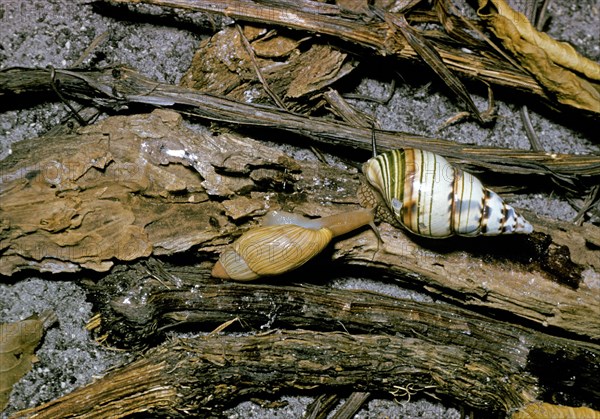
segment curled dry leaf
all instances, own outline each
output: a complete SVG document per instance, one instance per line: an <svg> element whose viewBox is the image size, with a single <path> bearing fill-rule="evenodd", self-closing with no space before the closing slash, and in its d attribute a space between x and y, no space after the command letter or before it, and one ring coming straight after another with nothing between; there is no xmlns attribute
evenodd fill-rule
<svg viewBox="0 0 600 419"><path fill-rule="evenodd" d="M545 51L551 61L559 65L568 69L579 72L592 80L600 81L600 65L597 63L579 54L572 45L565 42L558 41L546 34L535 29L525 15L514 10L503 0L479 0L479 13L482 14L482 10L492 4L499 15L506 18L513 23L520 36L528 42L539 47Z"/></svg>
<svg viewBox="0 0 600 419"><path fill-rule="evenodd" d="M522 66L526 69L546 88L554 94L559 102L564 104L600 114L600 94L593 84L578 75L573 71L579 72L594 80L598 80L600 73L600 66L596 63L581 56L568 44L556 41L544 34L539 33L530 23L525 16L513 10L501 0L480 0L478 14L487 22L494 33L508 50L516 56ZM495 7L488 7L491 3Z"/></svg>
<svg viewBox="0 0 600 419"><path fill-rule="evenodd" d="M4 323L0 324L0 377L0 412L4 409L8 403L9 398L13 385L31 370L33 363L37 361L34 351L42 338L45 330L53 324L57 319L53 311L46 311L38 315L34 315L24 320L11 323Z"/></svg>
<svg viewBox="0 0 600 419"><path fill-rule="evenodd" d="M586 407L576 407L562 406L545 403L531 403L512 415L512 419L543 419L547 418L562 419L600 419L600 412Z"/></svg>

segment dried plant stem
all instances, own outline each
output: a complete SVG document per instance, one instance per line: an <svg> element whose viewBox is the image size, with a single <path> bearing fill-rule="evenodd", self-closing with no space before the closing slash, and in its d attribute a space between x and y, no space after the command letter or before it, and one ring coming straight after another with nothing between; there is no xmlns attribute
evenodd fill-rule
<svg viewBox="0 0 600 419"><path fill-rule="evenodd" d="M341 40L351 42L374 50L379 54L385 56L394 56L402 59L419 60L419 56L408 43L402 43L389 32L387 24L377 21L366 23L362 16L351 18L342 14L337 6L327 4L310 2L300 2L296 3L272 1L214 0L104 0L114 3L144 3L225 15L237 20L282 26L335 37ZM435 48L448 68L468 77L480 79L491 84L506 86L526 91L547 99L546 94L535 79L523 70L504 65L499 66L496 60L435 42Z"/></svg>
<svg viewBox="0 0 600 419"><path fill-rule="evenodd" d="M524 150L513 150L457 144L451 141L398 132L384 131L352 126L343 123L286 112L276 108L238 102L222 97L202 93L192 89L162 83L146 78L135 71L126 67L121 66L97 71L82 71L56 70L55 74L60 83L62 94L85 101L92 101L98 106L119 108L128 104L143 104L170 108L211 120L235 124L280 129L308 136L330 146L343 146L372 151L372 136L375 131L378 149L385 150L406 147L421 148L435 152L472 171L502 173L513 175L529 175L534 174L548 176L564 186L577 189L581 177L595 177L600 175L600 157L592 155L551 154ZM0 71L0 96L11 94L36 93L51 90L49 70L16 68Z"/></svg>

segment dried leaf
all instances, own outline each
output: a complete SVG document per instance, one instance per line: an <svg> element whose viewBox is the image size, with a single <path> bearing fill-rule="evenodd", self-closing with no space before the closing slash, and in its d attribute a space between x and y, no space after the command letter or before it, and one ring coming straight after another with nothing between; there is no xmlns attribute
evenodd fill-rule
<svg viewBox="0 0 600 419"><path fill-rule="evenodd" d="M570 44L556 40L545 33L537 31L531 24L525 15L514 10L503 0L480 0L478 13L482 16L482 9L490 7L492 3L496 13L512 22L522 38L528 42L544 50L550 60L559 65L566 68L581 73L590 79L600 81L600 65L597 63L579 54Z"/></svg>
<svg viewBox="0 0 600 419"><path fill-rule="evenodd" d="M586 407L576 407L562 406L545 403L531 403L512 415L512 419L544 419L548 418L559 419L600 419L600 412Z"/></svg>
<svg viewBox="0 0 600 419"><path fill-rule="evenodd" d="M508 17L492 11L487 15L483 10L488 4L486 0L481 0L478 13L490 26L495 35L501 40L504 46L516 56L522 66L526 69L546 88L554 94L559 102L584 110L600 113L600 92L589 82L571 71L560 66L558 62L554 62L553 58L559 60L561 65L566 63L564 57L568 54L556 54L557 50L568 50L557 47L559 43L545 44L551 51L546 50L535 43L536 39L532 42L525 38L524 32L531 38L531 33L536 32L531 26L524 15L513 11L514 16ZM579 64L566 62L572 68L576 68L581 71ZM494 0L494 4L499 3L500 0ZM503 5L503 10L508 7Z"/></svg>
<svg viewBox="0 0 600 419"><path fill-rule="evenodd" d="M4 409L8 403L9 398L13 385L31 370L33 363L37 361L34 351L42 338L45 330L56 321L56 317L53 312L47 311L38 316L34 315L22 321L11 323L4 323L0 324L0 377L0 412Z"/></svg>

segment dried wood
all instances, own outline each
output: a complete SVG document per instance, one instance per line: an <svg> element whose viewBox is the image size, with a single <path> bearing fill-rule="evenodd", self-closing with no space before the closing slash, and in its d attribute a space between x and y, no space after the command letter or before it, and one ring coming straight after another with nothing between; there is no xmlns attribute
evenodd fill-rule
<svg viewBox="0 0 600 419"><path fill-rule="evenodd" d="M304 414L303 419L326 419L329 413L335 406L339 401L340 397L335 394L323 394L316 398L313 402L308 405Z"/></svg>
<svg viewBox="0 0 600 419"><path fill-rule="evenodd" d="M332 273L316 279L314 272L325 272L327 267L314 267L261 284L235 283L221 283L209 279L201 267L175 266L152 260L126 268L121 267L92 287L92 300L103 308L101 326L96 326L96 333L117 344L138 347L152 344L163 337L164 332L175 327L198 330L212 330L214 326L236 319L228 328L245 332L274 328L314 330L322 331L401 336L449 346L456 345L470 353L485 353L503 361L501 368L517 369L537 382L546 400L585 401L600 401L599 385L600 375L588 373L600 368L596 355L600 346L570 339L561 338L526 327L497 320L451 305L438 302L416 301L408 297L391 297L359 290L332 289L319 283ZM549 362L555 367L551 374L546 370ZM572 382L572 376L578 377L576 386ZM290 285L296 281L304 285ZM312 278L313 285L306 283Z"/></svg>
<svg viewBox="0 0 600 419"><path fill-rule="evenodd" d="M452 16L458 12L448 3L438 2L435 6L436 12L416 10L414 21L424 21L443 25L448 33L441 35L435 31L419 31L420 41L415 43L415 32L406 25L402 32L404 37L395 37L395 31L383 23L382 9L361 4L348 10L343 2L336 5L309 2L263 1L225 0L214 2L179 0L104 0L109 3L143 3L220 14L239 20L287 27L330 36L376 50L378 54L412 60L421 59L431 65L433 57L435 64L431 66L466 105L479 121L483 123L482 116L487 120L489 116L479 114L461 84L447 68L464 76L495 84L535 93L551 107L560 106L552 100L558 96L560 102L567 107L585 110L584 114L599 115L597 94L598 82L591 77L589 83L582 78L574 82L593 98L583 105L568 85L557 87L554 78L550 84L547 79L538 77L539 65L531 66L527 60L520 65L497 47L479 30L478 25L462 16ZM597 72L600 67L592 61L576 54L572 47L567 46L569 52L577 56L576 63L584 61L594 70L589 72L588 77ZM417 2L412 2L400 10L394 10L395 15L387 14L392 19L403 19L402 13L411 13ZM479 36L475 37L466 29L475 29ZM474 50L458 48L457 42ZM535 76L543 83L543 88L535 80ZM533 78L523 67L535 74ZM555 95L546 91L549 86ZM543 33L544 38L556 42ZM569 95L568 101L562 98ZM509 46L508 51L514 52Z"/></svg>
<svg viewBox="0 0 600 419"><path fill-rule="evenodd" d="M273 331L264 334L247 336L209 336L192 339L176 339L148 353L141 359L63 397L41 406L15 413L15 417L50 418L75 416L85 418L103 417L117 411L124 416L139 413L177 417L191 414L209 415L219 411L242 395L263 397L275 394L279 391L340 390L350 387L358 391L369 388L384 392L394 391L394 387L411 385L434 389L438 395L447 395L466 405L487 410L504 411L521 406L536 397L536 383L522 374L498 375L495 367L501 361L485 354L470 354L456 347L427 343L415 339L387 336L297 331Z"/></svg>
<svg viewBox="0 0 600 419"><path fill-rule="evenodd" d="M371 394L368 392L353 392L348 398L344 404L338 409L332 417L332 419L352 419L356 413L360 410L363 404L367 401Z"/></svg>
<svg viewBox="0 0 600 419"><path fill-rule="evenodd" d="M599 345L557 337L486 317L445 304L418 302L370 293L309 285L302 286L215 282L203 278L202 269L164 265L156 260L117 269L94 286L93 297L107 309L112 306L121 317L103 318L103 332L152 341L157 330L170 326L208 330L221 321L244 332L270 328L268 333L223 335L212 333L198 338L169 340L145 353L144 357L65 397L17 414L35 417L52 417L57 414L98 417L117 408L128 414L147 411L171 416L218 411L240 397L269 397L284 391L332 391L387 392L401 399L403 393L426 393L480 410L506 412L523 406L534 400L560 398L571 403L599 404L598 382L600 375L588 373L599 368ZM271 330L278 327L301 329L294 331ZM551 377L546 374L549 362L554 366ZM579 377L574 385L572 376Z"/></svg>
<svg viewBox="0 0 600 419"><path fill-rule="evenodd" d="M269 209L284 209L311 216L322 216L346 211L357 206L356 192L360 183L356 170L332 167L316 162L300 162L251 139L229 134L194 133L181 126L181 116L169 111L156 111L152 114L109 118L97 124L79 130L77 135L17 143L11 155L0 164L2 171L0 216L2 220L0 271L6 276L23 269L60 272L88 269L107 271L117 261L129 261L152 255L171 255L193 249L204 253L211 259L244 230L257 223L252 218L262 215ZM361 266L385 270L390 275L455 299L462 304L494 309L594 339L600 338L599 293L594 278L600 267L596 249L600 240L599 228L588 223L578 226L531 217L538 235L435 241L417 238L383 223L379 228L385 244L379 245L373 232L365 231L338 242L327 257L345 265Z"/></svg>
<svg viewBox="0 0 600 419"><path fill-rule="evenodd" d="M324 35L330 36L368 48L383 56L392 56L403 59L418 60L419 56L407 42L403 43L393 35L386 23L372 18L372 14L348 13L337 5L303 1L296 2L268 1L220 0L215 1L165 0L107 0L106 3L144 3L224 15L237 20L272 25L277 25ZM463 76L475 78L491 83L533 93L542 98L548 99L543 90L535 80L523 70L503 63L485 54L464 51L447 44L431 39L447 67ZM490 48L490 54L495 55Z"/></svg>
<svg viewBox="0 0 600 419"><path fill-rule="evenodd" d="M85 101L93 101L96 105L116 109L139 104L177 109L188 114L216 121L242 125L276 129L306 136L329 147L342 146L371 151L372 137L376 136L378 149L385 150L406 147L426 149L447 157L452 162L472 172L521 176L524 184L528 175L547 176L559 185L574 189L581 194L584 187L581 183L597 184L600 173L600 157L592 155L551 154L524 150L511 150L459 144L445 140L403 133L378 130L353 126L339 122L295 114L271 107L243 103L181 87L160 83L146 78L133 70L122 66L98 71L82 71L54 70L55 82L60 84L63 94ZM16 68L0 71L0 97L24 93L37 93L51 90L51 70L23 69ZM271 134L270 139L277 140L276 134Z"/></svg>
<svg viewBox="0 0 600 419"><path fill-rule="evenodd" d="M210 38L202 42L195 54L190 68L182 78L181 84L199 91L227 97L240 102L247 102L251 96L253 103L276 103L280 108L299 112L317 108L322 101L317 93L349 73L356 65L346 54L326 45L313 44L302 51L298 48L306 38L279 35L275 31L246 25L243 30L238 24L239 31L234 28L225 28Z"/></svg>
<svg viewBox="0 0 600 419"><path fill-rule="evenodd" d="M375 15L388 23L392 32L396 34L396 27L402 35L402 36L408 43L428 65L444 82L449 89L459 98L465 103L468 110L480 123L490 122L492 119L484 121L484 114L480 113L467 90L458 77L453 74L445 65L441 57L433 45L418 31L412 28L403 15L397 16L378 8L374 8Z"/></svg>

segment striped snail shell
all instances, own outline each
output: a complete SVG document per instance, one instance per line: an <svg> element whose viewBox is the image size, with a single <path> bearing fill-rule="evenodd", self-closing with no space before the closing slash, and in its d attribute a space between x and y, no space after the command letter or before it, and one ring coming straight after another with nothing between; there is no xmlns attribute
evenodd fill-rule
<svg viewBox="0 0 600 419"><path fill-rule="evenodd" d="M219 278L246 281L256 279L260 277L277 275L298 268L322 251L334 237L347 233L362 226L373 223L373 210L361 209L356 211L334 215L317 219L310 219L294 214L281 211L276 211L268 213L264 220L262 226L248 231L235 241L231 247L223 252L212 270L212 276Z"/></svg>
<svg viewBox="0 0 600 419"><path fill-rule="evenodd" d="M431 152L417 149L409 148L389 151L372 158L363 165L363 172L371 188L362 188L360 198L364 206L377 206L378 202L384 201L387 207L382 217L386 221L390 221L389 214L393 217L390 223L403 226L415 234L432 238L445 238L453 235L468 236L510 234L519 233L528 234L533 231L532 226L509 205L504 202L496 193L484 187L476 177L453 166L444 158ZM382 214L379 207L378 216Z"/></svg>

